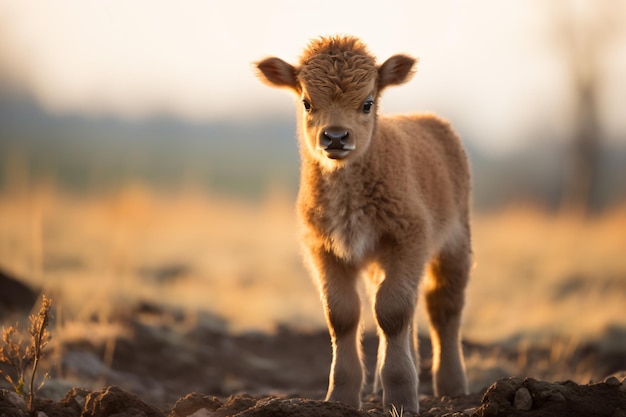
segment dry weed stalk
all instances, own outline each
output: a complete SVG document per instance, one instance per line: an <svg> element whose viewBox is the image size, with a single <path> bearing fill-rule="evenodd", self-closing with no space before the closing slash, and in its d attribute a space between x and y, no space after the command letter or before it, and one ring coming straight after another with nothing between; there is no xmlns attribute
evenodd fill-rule
<svg viewBox="0 0 626 417"><path fill-rule="evenodd" d="M32 363L27 398L27 411L33 411L36 391L40 389L48 378L48 373L45 374L40 385L35 389L35 379L38 366L51 335L47 329L51 315L51 307L52 301L44 295L41 307L38 313L29 316L30 325L28 331L31 337L31 344L25 347L22 338L17 339L18 324L2 329L2 346L0 346L0 363L4 365L0 371L19 395L26 397L25 386L27 369Z"/></svg>

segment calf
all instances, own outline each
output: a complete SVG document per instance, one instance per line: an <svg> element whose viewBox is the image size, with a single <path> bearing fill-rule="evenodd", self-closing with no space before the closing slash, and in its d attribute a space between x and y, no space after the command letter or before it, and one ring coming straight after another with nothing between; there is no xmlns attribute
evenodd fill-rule
<svg viewBox="0 0 626 417"><path fill-rule="evenodd" d="M367 276L379 338L375 390L382 390L385 407L393 406L412 412L418 412L418 361L414 320L420 280L426 270L425 296L433 346L433 378L436 395L454 396L467 393L467 386L461 349L459 331L471 261L469 213L470 179L468 162L460 141L448 123L431 114L378 116L378 106L382 91L389 86L402 84L411 78L417 60L405 55L395 55L379 66L364 44L354 37L329 37L312 41L295 66L273 56L256 63L260 78L269 85L291 89L300 101L297 115L301 160L301 177L297 206L307 263L318 284L332 342L333 355L326 400L339 401L360 408L364 374L359 335L361 308L356 279L362 274Z"/></svg>

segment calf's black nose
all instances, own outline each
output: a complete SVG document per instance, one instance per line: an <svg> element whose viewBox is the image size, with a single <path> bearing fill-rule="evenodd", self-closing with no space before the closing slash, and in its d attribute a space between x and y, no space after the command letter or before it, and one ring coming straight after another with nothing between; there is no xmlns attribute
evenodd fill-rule
<svg viewBox="0 0 626 417"><path fill-rule="evenodd" d="M342 130L329 130L324 131L320 141L320 144L326 149L343 149L346 144L346 140L349 135L348 131Z"/></svg>

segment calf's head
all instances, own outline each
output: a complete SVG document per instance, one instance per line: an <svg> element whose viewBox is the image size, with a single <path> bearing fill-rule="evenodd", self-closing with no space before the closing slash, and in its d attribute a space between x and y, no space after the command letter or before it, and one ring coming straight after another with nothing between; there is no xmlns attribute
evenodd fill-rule
<svg viewBox="0 0 626 417"><path fill-rule="evenodd" d="M340 167L359 157L368 149L375 128L378 100L383 89L388 86L402 84L411 78L416 59L405 55L394 55L379 66L364 44L354 37L329 37L312 41L295 66L275 57L266 58L256 64L261 79L271 86L288 88L295 92L300 102L298 118L302 151L306 152L330 170Z"/></svg>

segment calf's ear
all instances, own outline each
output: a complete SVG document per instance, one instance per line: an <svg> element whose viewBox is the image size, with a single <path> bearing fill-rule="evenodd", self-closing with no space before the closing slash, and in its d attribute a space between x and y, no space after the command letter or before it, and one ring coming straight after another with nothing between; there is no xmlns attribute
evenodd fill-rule
<svg viewBox="0 0 626 417"><path fill-rule="evenodd" d="M298 84L296 74L296 69L291 65L279 58L271 57L255 63L258 70L257 76L265 83L274 87L284 87L298 90Z"/></svg>
<svg viewBox="0 0 626 417"><path fill-rule="evenodd" d="M378 69L379 89L381 90L388 86L402 84L410 80L413 76L415 72L414 67L417 63L418 60L412 57L405 55L394 55L385 61Z"/></svg>

